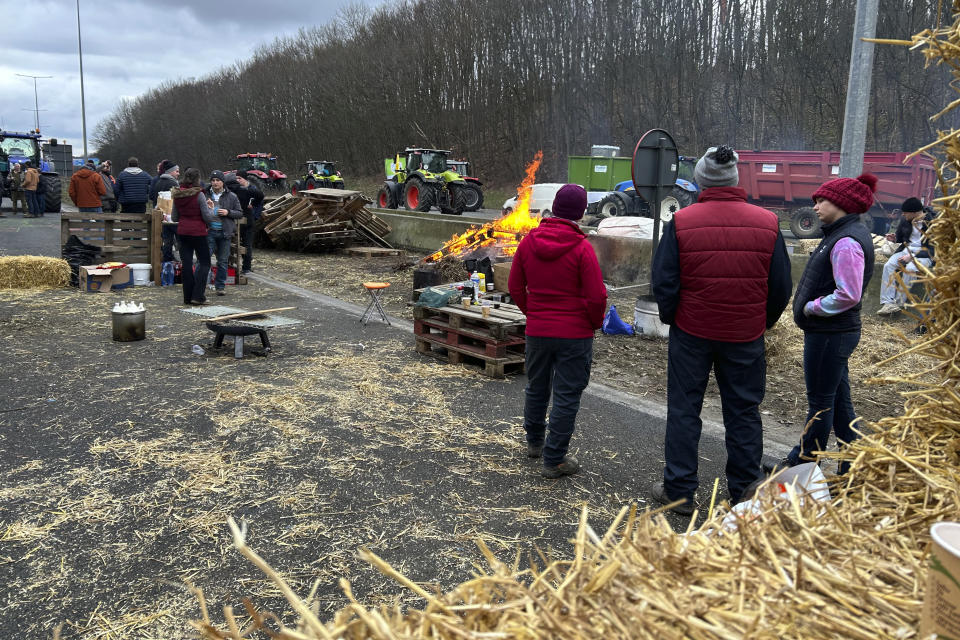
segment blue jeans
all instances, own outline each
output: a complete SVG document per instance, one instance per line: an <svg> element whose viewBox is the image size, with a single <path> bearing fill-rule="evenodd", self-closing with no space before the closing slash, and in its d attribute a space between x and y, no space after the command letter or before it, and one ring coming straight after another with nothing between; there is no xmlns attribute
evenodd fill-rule
<svg viewBox="0 0 960 640"><path fill-rule="evenodd" d="M832 427L840 448L860 437L850 425L857 418L852 403L849 384L848 359L858 344L861 336L860 329L852 332L838 333L804 332L804 373L808 403L807 426L801 438L801 444L795 447L788 456L788 462L793 465L814 459L813 451L826 451L829 436ZM849 462L841 462L838 472L844 474L849 468Z"/></svg>
<svg viewBox="0 0 960 640"><path fill-rule="evenodd" d="M102 207L78 207L78 212L88 212L103 213Z"/></svg>
<svg viewBox="0 0 960 640"><path fill-rule="evenodd" d="M42 198L38 196L36 190L25 190L24 193L26 194L28 209L31 214L36 215L42 215L44 211L45 205Z"/></svg>
<svg viewBox="0 0 960 640"><path fill-rule="evenodd" d="M215 290L224 290L227 276L228 262L230 251L230 243L231 237L227 235L221 230L211 230L208 231L207 239L209 246L210 254L216 256L216 265Z"/></svg>
<svg viewBox="0 0 960 640"><path fill-rule="evenodd" d="M525 364L528 381L525 392L524 423L528 445L543 446L543 462L545 466L555 466L561 463L568 450L580 404L581 395L589 381L592 358L593 338L559 338L526 336ZM546 433L546 415L552 392L553 401L549 422L549 433Z"/></svg>
<svg viewBox="0 0 960 640"><path fill-rule="evenodd" d="M738 501L747 487L762 475L763 430L759 407L765 395L766 364L763 337L744 343L723 342L696 337L674 326L670 328L668 355L667 419L665 441L664 489L671 500L685 498L692 501L698 485L698 447L702 428L701 411L709 374L713 370L720 391L727 457L725 472L731 501Z"/></svg>

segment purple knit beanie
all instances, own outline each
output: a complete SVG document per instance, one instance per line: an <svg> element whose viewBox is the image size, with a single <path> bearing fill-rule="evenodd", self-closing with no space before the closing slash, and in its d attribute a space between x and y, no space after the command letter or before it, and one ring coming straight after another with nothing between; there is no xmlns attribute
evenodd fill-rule
<svg viewBox="0 0 960 640"><path fill-rule="evenodd" d="M554 216L574 221L578 220L582 218L586 209L587 203L587 193L584 188L576 184L566 184L558 190L553 202L552 212Z"/></svg>

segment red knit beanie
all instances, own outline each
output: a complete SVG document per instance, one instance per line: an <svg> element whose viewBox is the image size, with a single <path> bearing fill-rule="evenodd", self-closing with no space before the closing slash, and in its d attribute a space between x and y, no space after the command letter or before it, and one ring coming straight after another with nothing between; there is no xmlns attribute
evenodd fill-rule
<svg viewBox="0 0 960 640"><path fill-rule="evenodd" d="M877 177L868 173L863 173L855 179L849 178L839 178L828 181L821 185L812 195L812 199L823 198L828 200L849 214L858 214L866 212L871 207L873 203L878 181Z"/></svg>
<svg viewBox="0 0 960 640"><path fill-rule="evenodd" d="M566 184L557 191L553 203L553 216L574 221L582 218L588 203L587 193L582 187L576 184Z"/></svg>

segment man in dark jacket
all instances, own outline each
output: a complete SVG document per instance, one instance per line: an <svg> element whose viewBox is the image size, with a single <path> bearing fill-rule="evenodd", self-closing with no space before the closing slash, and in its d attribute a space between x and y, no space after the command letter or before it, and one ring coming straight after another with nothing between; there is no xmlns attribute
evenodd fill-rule
<svg viewBox="0 0 960 640"><path fill-rule="evenodd" d="M150 189L152 181L150 175L139 167L139 160L135 157L129 157L128 166L116 177L116 198L121 207L123 213L146 213L146 201L150 198Z"/></svg>
<svg viewBox="0 0 960 640"><path fill-rule="evenodd" d="M216 266L215 289L218 296L224 296L231 242L236 232L236 220L240 219L243 215L238 198L235 194L225 188L225 177L222 171L216 170L210 175L210 186L206 191L208 208L214 211L214 218L209 227L207 238L211 255L216 255L217 261Z"/></svg>
<svg viewBox="0 0 960 640"><path fill-rule="evenodd" d="M606 290L594 250L576 222L582 217L587 205L587 193L580 185L567 184L557 192L552 205L553 217L542 220L539 226L521 240L512 264L508 284L511 297L527 317L525 362L528 381L525 393L524 420L528 457L543 457L542 477L555 478L576 473L580 468L577 458L567 453L580 403L580 397L589 380L594 331L601 327L606 303ZM552 391L553 400L548 433L545 422Z"/></svg>
<svg viewBox="0 0 960 640"><path fill-rule="evenodd" d="M881 306L877 313L881 315L890 315L901 311L906 300L905 291L909 289L919 270L918 265L930 268L933 257L933 248L925 237L927 226L922 203L918 198L912 197L904 201L901 207L902 218L897 227L895 234L888 234L887 240L898 243L897 251L888 259L883 268L880 297ZM899 288L895 276L898 271L903 282L903 289Z"/></svg>
<svg viewBox="0 0 960 640"><path fill-rule="evenodd" d="M153 206L157 205L159 192L171 190L179 185L180 168L177 164L169 160L163 160L158 167L159 172L157 177L152 183L149 196ZM164 224L162 232L162 262L174 261L174 246L176 242L176 230L174 226Z"/></svg>
<svg viewBox="0 0 960 640"><path fill-rule="evenodd" d="M765 394L765 357L764 332L776 323L790 299L792 284L789 259L776 214L746 202L746 192L738 186L737 156L729 146L711 147L695 166L696 181L703 189L698 202L680 211L665 226L653 264L652 282L661 320L671 326L668 350L668 407L665 440L664 482L653 485L652 496L663 504L684 501L672 511L686 515L692 514L698 481L698 446L702 425L700 414L710 370L714 371L721 395L727 452L726 477L731 503L736 503L751 483L760 478L763 437L759 406Z"/></svg>
<svg viewBox="0 0 960 640"><path fill-rule="evenodd" d="M236 181L237 187L234 191L239 200L246 219L242 232L243 236L242 240L245 250L242 262L242 272L247 273L252 271L253 240L256 233L256 222L259 218L263 208L264 194L253 184L248 181L246 170L239 170L236 174ZM228 188L232 186L228 182Z"/></svg>

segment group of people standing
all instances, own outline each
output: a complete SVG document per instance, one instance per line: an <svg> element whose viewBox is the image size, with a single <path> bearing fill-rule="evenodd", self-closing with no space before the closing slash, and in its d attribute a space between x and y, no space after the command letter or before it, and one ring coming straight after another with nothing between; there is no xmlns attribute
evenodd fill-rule
<svg viewBox="0 0 960 640"><path fill-rule="evenodd" d="M14 163L7 177L12 204L12 211L14 215L22 210L24 218L43 217L45 209L43 187L38 169L28 160L23 163ZM1 211L0 217L5 217Z"/></svg>
<svg viewBox="0 0 960 640"><path fill-rule="evenodd" d="M237 219L246 218L243 241L245 249L242 265L243 274L252 271L252 250L255 222L262 209L264 197L261 191L247 179L246 171L241 170L229 176L218 170L211 173L208 185L204 185L196 168L189 168L184 172L183 180L179 182L179 167L170 161L163 161L160 166L161 178L150 192L155 199L160 191L170 190L173 204L170 232L174 234L179 247L184 305L207 305L206 290L213 254L217 261L214 288L217 296L224 296L231 240L236 232ZM169 248L164 247L165 259L167 251L173 251L172 242Z"/></svg>
<svg viewBox="0 0 960 640"><path fill-rule="evenodd" d="M213 284L217 295L224 296L231 240L236 232L236 220L246 218L243 241L245 252L243 256L242 273L252 272L253 239L256 221L263 207L264 195L256 186L250 183L244 170L226 175L220 170L211 173L208 184L203 184L198 169L187 169L181 182L180 165L170 160L164 160L157 164L157 175L152 177L140 167L137 157L130 157L126 168L114 180L108 160L96 167L91 160L71 177L69 195L81 212L102 212L111 210L106 203L115 201L124 213L146 213L147 202L156 207L161 193L169 192L173 201L171 219L164 223L162 234L162 262L173 263L179 253L184 304L202 305L207 303L205 292L211 269L211 256L216 256L216 273Z"/></svg>
<svg viewBox="0 0 960 640"><path fill-rule="evenodd" d="M775 213L748 203L746 191L739 187L738 154L729 146L710 147L695 165L695 178L702 190L698 202L679 211L665 226L652 264L652 286L661 321L670 326L667 369L667 412L663 480L652 487L651 498L686 516L693 512L698 484L698 447L702 427L701 412L710 370L715 374L721 398L727 457L725 472L731 504L748 497L753 486L773 469L762 467L763 435L760 409L766 387L765 332L779 320L793 293L793 320L804 333L803 365L808 411L797 445L774 469L815 460L815 452L825 451L831 430L842 448L857 438L847 362L860 340L862 298L874 269L874 246L870 232L858 219L873 203L878 178L870 174L829 180L812 194L825 237L811 255L794 292L789 255ZM553 213L519 243L509 277L510 294L527 317L526 359L528 382L525 393L524 424L528 457L543 459L542 475L550 479L576 473L581 465L568 451L581 396L589 380L593 334L602 324L607 296L594 250L576 222L585 213L587 194L579 185L566 185L556 194ZM906 227L896 233L919 246L922 241ZM850 465L843 461L838 472L845 473ZM908 200L903 208L908 212L916 205ZM552 395L549 423L546 415Z"/></svg>

